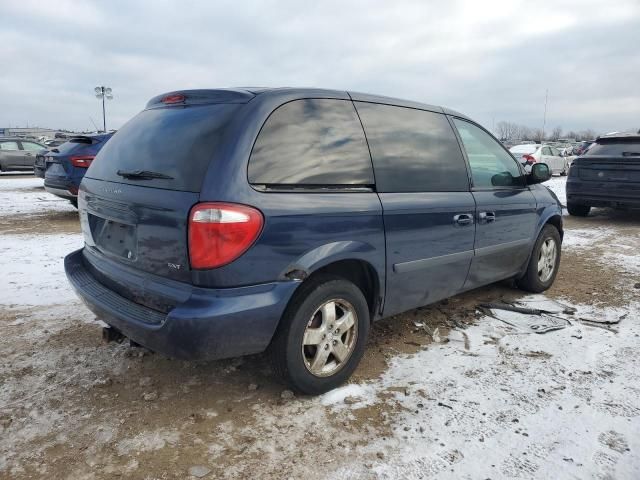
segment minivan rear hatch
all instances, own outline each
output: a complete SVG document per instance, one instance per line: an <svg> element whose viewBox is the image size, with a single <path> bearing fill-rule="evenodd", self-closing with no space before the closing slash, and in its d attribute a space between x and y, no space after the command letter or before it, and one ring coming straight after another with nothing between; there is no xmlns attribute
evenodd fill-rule
<svg viewBox="0 0 640 480"><path fill-rule="evenodd" d="M198 202L202 182L210 163L217 161L227 126L240 107L254 96L248 92L233 90L175 92L152 99L145 109L121 128L98 154L84 177L79 194L79 205L82 227L86 242L85 257L98 280L129 299L161 311L170 307L149 296L144 284L149 278L134 272L145 272L181 282L191 282L187 244L188 215L192 206ZM120 276L108 273L109 263L127 273Z"/></svg>

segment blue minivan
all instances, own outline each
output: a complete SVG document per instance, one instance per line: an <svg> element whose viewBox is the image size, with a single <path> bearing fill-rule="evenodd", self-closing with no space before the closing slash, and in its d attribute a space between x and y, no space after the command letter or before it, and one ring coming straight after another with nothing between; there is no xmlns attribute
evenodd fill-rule
<svg viewBox="0 0 640 480"><path fill-rule="evenodd" d="M523 290L540 293L550 287L558 271L563 230L561 204L552 192L540 184L551 176L547 165L538 162L529 174L489 132L465 116L445 108L367 94L329 90L284 88L177 91L155 97L104 146L83 177L78 198L85 247L65 257L66 274L76 291L94 313L109 326L107 337L124 336L150 349L183 359L216 359L269 351L276 372L295 390L311 394L323 393L346 381L362 357L371 322L503 279L514 279Z"/></svg>

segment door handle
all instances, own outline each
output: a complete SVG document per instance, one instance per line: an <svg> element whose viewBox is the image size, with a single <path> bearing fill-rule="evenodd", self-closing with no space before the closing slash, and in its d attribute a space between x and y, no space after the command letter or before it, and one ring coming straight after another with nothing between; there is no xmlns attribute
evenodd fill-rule
<svg viewBox="0 0 640 480"><path fill-rule="evenodd" d="M32 156L32 154L31 153L27 153L24 155L28 156Z"/></svg>
<svg viewBox="0 0 640 480"><path fill-rule="evenodd" d="M479 223L485 223L483 224L495 222L496 218L495 212L479 212L478 217Z"/></svg>
<svg viewBox="0 0 640 480"><path fill-rule="evenodd" d="M461 226L472 225L474 221L473 219L473 215L471 214L458 214L453 217L454 222L458 225Z"/></svg>

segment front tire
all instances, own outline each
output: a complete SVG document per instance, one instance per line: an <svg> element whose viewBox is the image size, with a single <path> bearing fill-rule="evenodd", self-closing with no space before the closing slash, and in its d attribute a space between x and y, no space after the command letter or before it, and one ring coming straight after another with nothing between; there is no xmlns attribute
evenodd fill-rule
<svg viewBox="0 0 640 480"><path fill-rule="evenodd" d="M322 275L301 285L286 310L270 347L270 351L275 372L294 390L301 393L315 395L324 393L337 387L349 378L358 365L363 355L370 324L368 304L362 292L356 285L339 277Z"/></svg>
<svg viewBox="0 0 640 480"><path fill-rule="evenodd" d="M570 215L575 216L586 217L589 213L591 208L592 207L583 205L575 204L568 202L567 205L567 209Z"/></svg>
<svg viewBox="0 0 640 480"><path fill-rule="evenodd" d="M550 288L554 281L558 271L560 263L561 251L561 240L559 232L554 226L547 224L542 230L537 239L532 252L526 272L521 278L516 280L516 283L519 288L534 293L540 293L545 291Z"/></svg>

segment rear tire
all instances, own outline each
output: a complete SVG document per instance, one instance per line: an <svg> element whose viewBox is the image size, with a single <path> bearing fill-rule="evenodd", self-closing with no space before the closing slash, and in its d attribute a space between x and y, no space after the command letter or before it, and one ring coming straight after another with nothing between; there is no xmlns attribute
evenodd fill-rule
<svg viewBox="0 0 640 480"><path fill-rule="evenodd" d="M567 209L570 215L575 216L585 217L589 214L591 207L589 206L575 204L568 202L567 205Z"/></svg>
<svg viewBox="0 0 640 480"><path fill-rule="evenodd" d="M304 394L317 395L336 388L349 378L358 365L363 355L370 325L369 310L368 304L362 292L356 285L339 277L326 275L321 275L309 280L299 287L285 312L269 349L274 371L291 389Z"/></svg>
<svg viewBox="0 0 640 480"><path fill-rule="evenodd" d="M558 271L560 263L561 251L561 240L559 232L553 225L546 224L543 228L536 241L525 274L520 278L516 280L517 286L523 290L535 293L540 293L550 288L554 281Z"/></svg>

